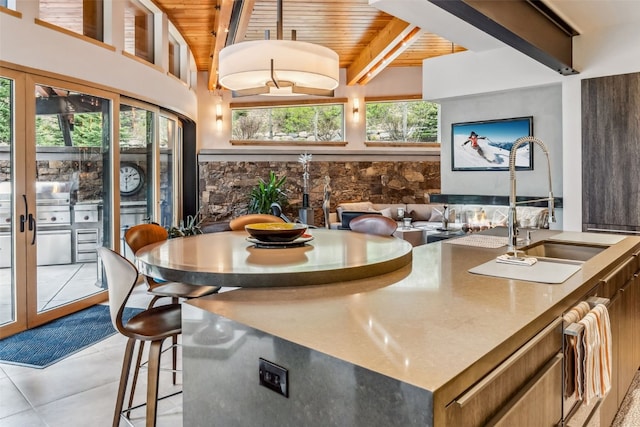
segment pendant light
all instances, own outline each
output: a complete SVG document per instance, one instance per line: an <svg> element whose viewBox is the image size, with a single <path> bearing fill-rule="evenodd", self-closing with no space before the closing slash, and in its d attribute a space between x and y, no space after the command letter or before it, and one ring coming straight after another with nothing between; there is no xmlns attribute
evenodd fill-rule
<svg viewBox="0 0 640 427"><path fill-rule="evenodd" d="M304 95L334 96L334 89L339 85L339 58L336 52L323 46L295 40L295 31L291 40L282 40L282 0L277 0L277 40L270 40L267 30L265 40L243 42L231 45L222 49L219 54L218 77L220 85L232 91L234 96L262 95L279 96Z"/></svg>

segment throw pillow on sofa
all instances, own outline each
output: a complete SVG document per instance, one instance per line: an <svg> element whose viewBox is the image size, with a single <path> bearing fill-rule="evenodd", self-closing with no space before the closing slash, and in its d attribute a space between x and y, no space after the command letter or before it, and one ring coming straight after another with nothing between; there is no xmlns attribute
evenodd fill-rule
<svg viewBox="0 0 640 427"><path fill-rule="evenodd" d="M372 211L374 212L378 212L383 216L390 218L393 218L391 208L386 208L379 211Z"/></svg>
<svg viewBox="0 0 640 427"><path fill-rule="evenodd" d="M429 221L433 213L433 207L427 204L421 205L413 204L415 205L407 205L409 210L408 214L411 218L413 222L418 221Z"/></svg>
<svg viewBox="0 0 640 427"><path fill-rule="evenodd" d="M443 220L444 206L445 205L439 205L437 206L433 206L433 210L432 211L431 216L429 219L430 222L440 222Z"/></svg>

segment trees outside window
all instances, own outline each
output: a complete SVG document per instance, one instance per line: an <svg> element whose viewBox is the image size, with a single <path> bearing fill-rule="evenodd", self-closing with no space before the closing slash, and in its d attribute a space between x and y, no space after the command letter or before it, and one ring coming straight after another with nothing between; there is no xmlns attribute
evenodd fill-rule
<svg viewBox="0 0 640 427"><path fill-rule="evenodd" d="M342 141L344 137L344 105L332 105L297 106L262 108L233 109L232 120L232 136L233 140L300 141Z"/></svg>
<svg viewBox="0 0 640 427"><path fill-rule="evenodd" d="M386 101L382 102L366 102L366 140L380 142L437 142L438 134L438 113L439 107L436 103L424 101Z"/></svg>

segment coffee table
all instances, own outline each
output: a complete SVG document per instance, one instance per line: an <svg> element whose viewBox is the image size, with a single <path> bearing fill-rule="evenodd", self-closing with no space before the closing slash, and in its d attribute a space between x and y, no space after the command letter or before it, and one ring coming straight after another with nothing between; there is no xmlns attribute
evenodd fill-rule
<svg viewBox="0 0 640 427"><path fill-rule="evenodd" d="M450 230L446 231L441 231L436 233L428 234L427 237L427 243L431 243L439 241L446 240L451 238L458 237L466 235L465 231L459 230Z"/></svg>
<svg viewBox="0 0 640 427"><path fill-rule="evenodd" d="M424 229L411 227L412 228L405 228L402 226L398 226L398 228L394 231L393 235L406 241L410 243L415 247L427 243L425 239L425 233Z"/></svg>

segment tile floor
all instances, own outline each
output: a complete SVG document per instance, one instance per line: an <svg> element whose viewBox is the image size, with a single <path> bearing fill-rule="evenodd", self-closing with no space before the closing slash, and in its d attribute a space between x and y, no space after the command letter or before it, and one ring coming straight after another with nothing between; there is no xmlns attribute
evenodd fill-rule
<svg viewBox="0 0 640 427"><path fill-rule="evenodd" d="M36 369L0 363L0 427L67 427L106 426L112 424L113 414L126 338L117 334L44 369ZM178 427L182 425L182 394L161 401L158 406L157 426ZM181 376L178 374L178 386L171 385L171 374L163 371L160 378L160 395L169 394L181 388ZM149 299L143 287L139 286L134 291L128 305L145 308ZM133 426L144 426L144 407L132 412L131 421ZM143 402L146 384L146 377L137 388L135 405ZM163 365L171 363L168 355L163 360ZM125 426L126 422L122 421L120 425Z"/></svg>
<svg viewBox="0 0 640 427"><path fill-rule="evenodd" d="M39 311L45 311L66 304L70 302L102 291L101 285L97 283L97 266L95 261L87 263L76 263L59 265L37 266L37 306ZM0 324L13 320L13 312L11 278L11 268L0 268Z"/></svg>

